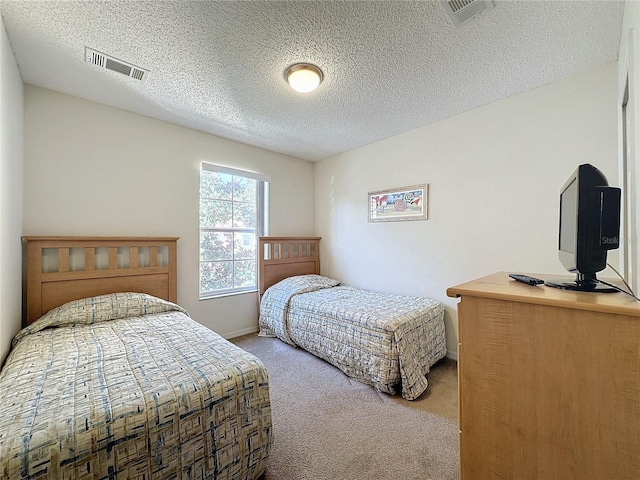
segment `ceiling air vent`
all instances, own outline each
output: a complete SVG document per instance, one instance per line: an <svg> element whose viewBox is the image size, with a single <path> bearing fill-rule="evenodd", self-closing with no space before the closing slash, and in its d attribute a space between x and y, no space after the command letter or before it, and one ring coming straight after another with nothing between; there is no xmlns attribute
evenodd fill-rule
<svg viewBox="0 0 640 480"><path fill-rule="evenodd" d="M90 64L108 70L120 73L140 81L144 81L148 75L149 71L126 62L122 61L110 56L92 49L85 47L85 61Z"/></svg>
<svg viewBox="0 0 640 480"><path fill-rule="evenodd" d="M458 27L468 22L481 13L494 8L494 4L492 0L440 0L443 7L455 26Z"/></svg>

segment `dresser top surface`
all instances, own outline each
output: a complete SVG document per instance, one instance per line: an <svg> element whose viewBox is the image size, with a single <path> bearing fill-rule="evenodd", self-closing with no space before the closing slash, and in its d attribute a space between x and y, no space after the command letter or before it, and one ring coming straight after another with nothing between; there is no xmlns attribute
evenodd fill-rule
<svg viewBox="0 0 640 480"><path fill-rule="evenodd" d="M551 287L543 285L532 286L510 279L508 272L498 272L447 289L447 296L452 297L461 297L468 296L503 300L585 310L636 316L640 317L640 302L630 296L623 293L608 293L578 292ZM532 273L528 275L545 280L552 280L565 279L569 276L538 274Z"/></svg>

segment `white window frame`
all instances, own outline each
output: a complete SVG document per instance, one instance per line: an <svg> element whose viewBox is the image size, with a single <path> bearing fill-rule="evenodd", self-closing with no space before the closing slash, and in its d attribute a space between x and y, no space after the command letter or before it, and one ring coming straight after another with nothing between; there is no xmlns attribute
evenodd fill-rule
<svg viewBox="0 0 640 480"><path fill-rule="evenodd" d="M236 169L228 167L201 162L200 175L202 175L202 171L207 171L252 179L257 181L256 215L257 213L255 233L256 240L256 283L254 286L229 288L210 291L202 291L200 277L202 258L200 245L203 231L212 232L239 232L254 233L254 229L228 228L203 228L199 220L198 251L198 277L199 299L202 300L240 294L258 292L258 237L268 234L268 208L270 177L264 174ZM199 202L198 219L202 198L199 192Z"/></svg>

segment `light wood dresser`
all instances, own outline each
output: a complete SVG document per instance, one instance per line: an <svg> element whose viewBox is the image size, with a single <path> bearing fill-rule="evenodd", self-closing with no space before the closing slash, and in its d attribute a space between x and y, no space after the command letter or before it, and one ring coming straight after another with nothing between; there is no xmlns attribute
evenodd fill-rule
<svg viewBox="0 0 640 480"><path fill-rule="evenodd" d="M466 480L502 479L554 479L607 480L640 479L640 303L624 293L588 293L574 292L543 286L531 286L511 280L504 271L447 289L448 297L461 297L458 306L458 328L459 410L461 479ZM548 275L530 274L543 279L555 278Z"/></svg>

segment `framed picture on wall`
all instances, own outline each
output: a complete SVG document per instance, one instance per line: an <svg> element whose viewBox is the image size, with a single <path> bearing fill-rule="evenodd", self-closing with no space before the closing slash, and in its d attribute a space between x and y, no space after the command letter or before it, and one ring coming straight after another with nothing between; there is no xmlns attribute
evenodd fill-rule
<svg viewBox="0 0 640 480"><path fill-rule="evenodd" d="M369 192L368 197L369 212L368 221L373 222L424 220L428 218L428 184L416 185L391 189Z"/></svg>

